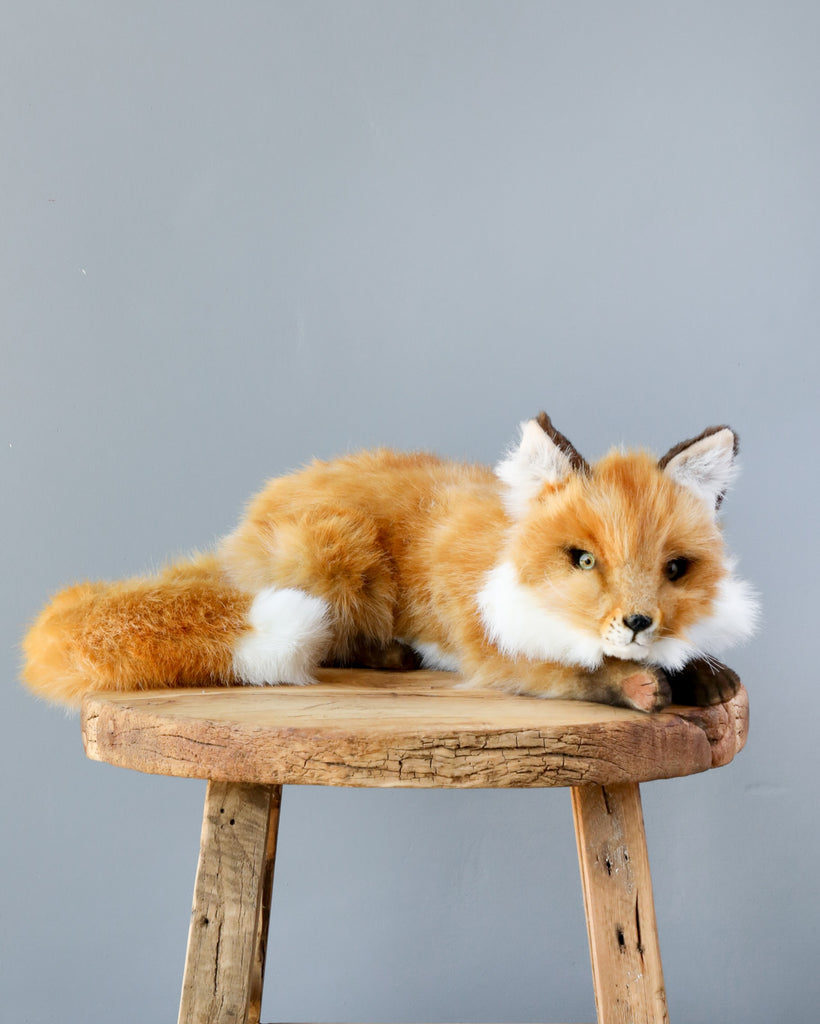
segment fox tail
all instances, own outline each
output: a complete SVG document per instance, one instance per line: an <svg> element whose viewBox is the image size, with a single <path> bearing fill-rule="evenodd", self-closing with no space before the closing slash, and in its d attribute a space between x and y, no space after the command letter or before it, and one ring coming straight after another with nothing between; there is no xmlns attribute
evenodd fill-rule
<svg viewBox="0 0 820 1024"><path fill-rule="evenodd" d="M202 686L242 682L235 669L235 655L244 635L253 629L248 617L254 596L233 588L223 577L215 556L207 555L170 565L157 575L110 583L90 582L74 585L58 593L36 618L23 641L23 680L36 694L49 700L76 707L87 691L123 691L195 685Z"/></svg>

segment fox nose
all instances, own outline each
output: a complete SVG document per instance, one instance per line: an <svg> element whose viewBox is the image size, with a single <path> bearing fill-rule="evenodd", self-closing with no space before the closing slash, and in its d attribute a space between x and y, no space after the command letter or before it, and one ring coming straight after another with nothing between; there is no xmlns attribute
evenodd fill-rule
<svg viewBox="0 0 820 1024"><path fill-rule="evenodd" d="M623 618L624 624L636 634L645 630L653 624L653 619L647 615L641 614L632 614Z"/></svg>

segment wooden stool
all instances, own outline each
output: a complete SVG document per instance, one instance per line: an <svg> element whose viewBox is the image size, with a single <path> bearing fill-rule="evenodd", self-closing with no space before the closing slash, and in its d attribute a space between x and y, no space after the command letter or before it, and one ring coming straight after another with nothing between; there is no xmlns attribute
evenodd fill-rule
<svg viewBox="0 0 820 1024"><path fill-rule="evenodd" d="M668 1020L638 782L693 774L728 763L745 742L749 710L745 690L726 703L709 708L671 708L654 715L581 702L539 700L484 691L453 689L453 675L423 671L398 674L351 670L322 670L318 686L160 691L86 697L82 717L85 748L90 758L150 773L209 779L179 1018L185 1024L258 1024L259 1018L282 785L291 784L380 787L571 787L599 1024L644 1024Z"/></svg>

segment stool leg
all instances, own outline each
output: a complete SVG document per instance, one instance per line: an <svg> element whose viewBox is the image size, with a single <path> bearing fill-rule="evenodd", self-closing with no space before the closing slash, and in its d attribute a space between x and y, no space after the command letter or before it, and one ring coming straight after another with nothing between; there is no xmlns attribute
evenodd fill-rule
<svg viewBox="0 0 820 1024"><path fill-rule="evenodd" d="M208 782L179 1017L180 1024L258 1024L266 942L281 787L232 783Z"/></svg>
<svg viewBox="0 0 820 1024"><path fill-rule="evenodd" d="M271 803L266 846L264 871L262 881L261 903L258 919L258 925L255 949L254 965L250 980L250 994L247 1024L259 1024L260 1018L271 905L282 791L282 785L271 786Z"/></svg>
<svg viewBox="0 0 820 1024"><path fill-rule="evenodd" d="M663 1024L668 1018L639 788L635 783L604 786L574 786L571 791L591 955L598 1024Z"/></svg>

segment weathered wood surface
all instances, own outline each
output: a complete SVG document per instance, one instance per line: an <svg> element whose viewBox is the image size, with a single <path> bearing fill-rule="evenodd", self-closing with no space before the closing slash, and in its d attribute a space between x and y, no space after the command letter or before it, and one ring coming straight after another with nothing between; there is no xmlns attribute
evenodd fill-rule
<svg viewBox="0 0 820 1024"><path fill-rule="evenodd" d="M670 708L653 715L591 703L537 699L456 687L457 677L441 672L382 673L369 670L321 670L319 685L168 691L88 695L83 703L82 722L85 749L90 758L150 773L269 784L307 784L388 787L539 787L643 781L691 774L727 763L745 743L749 706L743 688L731 701L709 708Z"/></svg>
<svg viewBox="0 0 820 1024"><path fill-rule="evenodd" d="M267 838L264 854L264 864L261 881L260 904L258 912L257 931L254 946L254 960L249 982L249 1000L247 1024L260 1024L261 1011L272 897L274 874L282 796L282 786L272 786L270 790L270 805Z"/></svg>
<svg viewBox="0 0 820 1024"><path fill-rule="evenodd" d="M193 902L178 1024L244 1024L259 1019L270 891L281 788L238 783L210 782L206 796L201 845Z"/></svg>
<svg viewBox="0 0 820 1024"><path fill-rule="evenodd" d="M635 782L602 786L582 786L571 789L572 801L590 947L598 1024L669 1024L639 788Z"/></svg>

